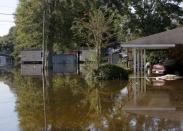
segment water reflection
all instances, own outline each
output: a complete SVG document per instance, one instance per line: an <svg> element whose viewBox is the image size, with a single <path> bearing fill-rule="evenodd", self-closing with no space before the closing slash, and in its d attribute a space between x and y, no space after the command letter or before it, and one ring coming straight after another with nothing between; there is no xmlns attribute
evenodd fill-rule
<svg viewBox="0 0 183 131"><path fill-rule="evenodd" d="M169 81L175 81L183 78L180 76L173 75L167 74L169 75L159 76L146 78L146 79L149 83L150 84L151 84L156 87L165 87L168 85L165 83L169 83Z"/></svg>
<svg viewBox="0 0 183 131"><path fill-rule="evenodd" d="M19 129L18 124L18 120L17 113L14 111L16 98L12 92L9 88L5 83L1 81L0 84L0 130L3 131L18 131Z"/></svg>
<svg viewBox="0 0 183 131"><path fill-rule="evenodd" d="M15 92L17 96L17 101L16 108L19 118L20 123L20 127L24 130L42 130L46 129L53 130L62 130L71 129L80 130L99 129L112 128L111 122L116 119L118 119L118 112L120 113L121 108L116 101L121 90L127 83L122 81L121 82L117 81L97 83L93 83L91 87L84 79L78 76L67 76L51 75L50 73L46 73L47 75L43 79L38 77L23 76L18 72L14 72L13 77L10 83L12 88L14 88ZM44 88L41 87L44 82Z"/></svg>
<svg viewBox="0 0 183 131"><path fill-rule="evenodd" d="M183 89L181 88L183 83L182 79L177 80L173 81L164 81L164 84L160 87L160 83L155 85L151 80L141 77L137 77L130 80L128 87L129 93L129 101L126 102L124 107L123 109L127 114L128 112L131 116L135 116L131 118L130 123L131 127L135 130L182 130L183 112L183 106L182 102L183 98L181 94L183 93Z"/></svg>
<svg viewBox="0 0 183 131"><path fill-rule="evenodd" d="M56 74L78 74L79 70L79 66L78 68L77 64L70 64L64 63L66 64L53 64L53 73ZM42 64L21 64L21 73L22 75L33 76L41 76L43 72L42 71Z"/></svg>
<svg viewBox="0 0 183 131"><path fill-rule="evenodd" d="M166 81L162 79L156 78L152 78L151 81L153 86L155 86L160 87L165 85L166 83Z"/></svg>
<svg viewBox="0 0 183 131"><path fill-rule="evenodd" d="M38 76L42 75L42 64L21 64L21 73L22 75L35 76L37 75Z"/></svg>
<svg viewBox="0 0 183 131"><path fill-rule="evenodd" d="M19 126L21 131L34 130L87 130L107 130L111 131L126 130L174 130L182 130L183 116L183 104L182 99L183 90L181 87L183 83L182 79L174 81L167 81L165 85L166 88L155 88L150 81L143 77L137 77L129 80L128 84L124 81L115 81L97 82L85 81L81 76L75 75L56 75L51 72L47 72L42 76L22 76L21 72L14 70L11 74L7 74L2 76L3 81L5 81L13 91L17 97L16 102L16 109L19 119ZM17 122L18 120L11 120Z"/></svg>
<svg viewBox="0 0 183 131"><path fill-rule="evenodd" d="M131 98L135 101L133 102L136 102L137 98L144 95L142 94L145 94L147 89L147 81L145 77L133 77L135 78L131 78L129 81L128 86L129 98Z"/></svg>
<svg viewBox="0 0 183 131"><path fill-rule="evenodd" d="M53 87L47 87L44 89L48 90L46 94L46 99L45 103L46 107L46 116L47 124L46 128L53 130L64 130L68 129L81 130L89 130L98 129L102 130L106 128L110 128L110 123L115 115L111 113L116 112L115 103L114 99L120 91L125 85L125 81L117 84L113 84L117 82L103 83L93 83L92 87L85 82L83 78L69 77L56 76L53 83ZM109 84L111 85L109 88ZM52 122L54 119L54 123ZM113 88L110 87L113 86Z"/></svg>
<svg viewBox="0 0 183 131"><path fill-rule="evenodd" d="M78 71L78 67L77 64L53 64L53 72L59 74L74 74L75 72L75 75Z"/></svg>

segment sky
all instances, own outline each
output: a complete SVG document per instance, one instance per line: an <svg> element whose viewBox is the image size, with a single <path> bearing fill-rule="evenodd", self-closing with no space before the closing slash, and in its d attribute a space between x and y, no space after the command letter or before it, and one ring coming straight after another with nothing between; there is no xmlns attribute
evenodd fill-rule
<svg viewBox="0 0 183 131"><path fill-rule="evenodd" d="M8 34L9 30L14 24L14 16L12 15L2 15L1 13L10 14L16 13L15 12L18 2L18 0L0 0L0 37L1 36Z"/></svg>

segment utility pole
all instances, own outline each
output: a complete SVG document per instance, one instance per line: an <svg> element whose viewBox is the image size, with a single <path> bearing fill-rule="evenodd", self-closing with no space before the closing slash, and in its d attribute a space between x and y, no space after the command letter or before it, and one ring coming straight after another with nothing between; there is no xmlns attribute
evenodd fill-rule
<svg viewBox="0 0 183 131"><path fill-rule="evenodd" d="M53 54L53 45L54 37L53 39L54 35L55 31L54 32L55 26L53 22L53 14L52 14L54 9L55 3L55 1L51 0L47 0L46 6L47 12L47 17L48 15L47 20L47 35L46 33L47 38L47 42L46 46L47 52L47 66L48 70L52 70L53 68L53 64L52 60Z"/></svg>
<svg viewBox="0 0 183 131"><path fill-rule="evenodd" d="M50 15L53 15L50 13L52 13L50 8L51 0L43 0L43 22L42 39L43 39L42 42L42 58L43 66L43 70L48 69L52 70L52 62L53 48L52 37L53 39L52 33L54 33L50 30L51 28L50 29L51 22L50 24L51 20L50 21L51 17Z"/></svg>
<svg viewBox="0 0 183 131"><path fill-rule="evenodd" d="M47 129L47 124L46 109L46 87L45 72L46 74L45 65L46 57L45 53L46 55L45 50L46 52L45 48L46 50L45 46L46 48L45 39L45 29L46 13L46 4L45 0L43 0L43 12L42 23L43 21L42 26L42 80L43 84L42 82L43 86L43 99L44 105L43 103L44 107L43 106L44 114L44 130L46 131Z"/></svg>
<svg viewBox="0 0 183 131"><path fill-rule="evenodd" d="M43 24L42 37L42 68L44 73L45 69L45 62L46 64L45 59L46 61L45 56L46 56L45 53L46 49L45 51L45 20L46 12L44 8L43 10Z"/></svg>
<svg viewBox="0 0 183 131"><path fill-rule="evenodd" d="M46 56L47 58L46 53L46 37L47 39L46 34L46 14L47 4L47 0L42 0L43 8L43 12L42 16L43 14L42 19L42 65L43 73L45 73L46 67L46 60L47 62Z"/></svg>

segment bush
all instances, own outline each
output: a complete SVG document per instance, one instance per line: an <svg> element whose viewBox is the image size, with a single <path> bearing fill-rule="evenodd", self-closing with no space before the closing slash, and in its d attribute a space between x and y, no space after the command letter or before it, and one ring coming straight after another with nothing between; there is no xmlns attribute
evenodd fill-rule
<svg viewBox="0 0 183 131"><path fill-rule="evenodd" d="M110 64L99 67L99 69L95 71L94 76L95 74L95 77L99 80L113 80L117 79L122 80L128 80L128 72L124 69L120 67L113 65L108 65Z"/></svg>

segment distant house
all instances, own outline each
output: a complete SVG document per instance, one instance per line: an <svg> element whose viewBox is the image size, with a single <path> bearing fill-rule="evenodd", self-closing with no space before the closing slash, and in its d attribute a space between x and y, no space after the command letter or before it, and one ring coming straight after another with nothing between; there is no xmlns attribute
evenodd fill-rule
<svg viewBox="0 0 183 131"><path fill-rule="evenodd" d="M21 52L21 73L24 75L41 75L42 73L43 65L42 67L43 55L42 50L36 49L29 49ZM77 73L78 69L78 52L70 52L68 53L61 53L57 54L55 53L52 57L53 71L54 73L63 74Z"/></svg>
<svg viewBox="0 0 183 131"><path fill-rule="evenodd" d="M87 62L93 62L97 59L93 59L96 57L94 57L96 54L96 50L95 49L85 48L81 48L80 50L79 59L81 64ZM106 49L102 48L101 51L101 56L105 57L106 58L107 57L107 53Z"/></svg>
<svg viewBox="0 0 183 131"><path fill-rule="evenodd" d="M20 54L21 60L21 74L24 75L41 75L42 73L42 50L38 49L27 49L29 50L25 50L21 51L21 56Z"/></svg>
<svg viewBox="0 0 183 131"><path fill-rule="evenodd" d="M21 53L21 63L25 63L23 64L28 63L40 63L41 65L42 61L42 50L37 49L34 49L30 50L23 50Z"/></svg>
<svg viewBox="0 0 183 131"><path fill-rule="evenodd" d="M0 67L7 67L13 65L13 58L7 54L0 54Z"/></svg>
<svg viewBox="0 0 183 131"><path fill-rule="evenodd" d="M81 63L88 61L93 61L92 58L92 56L95 52L95 50L87 48L83 49L80 49L80 54L79 59Z"/></svg>
<svg viewBox="0 0 183 131"><path fill-rule="evenodd" d="M110 44L106 47L105 48L101 48L101 52L102 60L103 62L107 62L111 64L118 64L122 58L126 58L127 56L128 55L124 52L122 52L122 47L121 49L120 43L116 42L112 42L114 43L108 43ZM86 61L91 62L95 61L95 59L93 59L94 54L96 54L96 50L88 48L81 48L80 51L80 58L79 58L81 63L88 62Z"/></svg>
<svg viewBox="0 0 183 131"><path fill-rule="evenodd" d="M53 55L53 72L56 73L66 74L70 73L68 74L73 73L77 73L79 67L78 66L78 52L71 52L69 53L62 53Z"/></svg>

